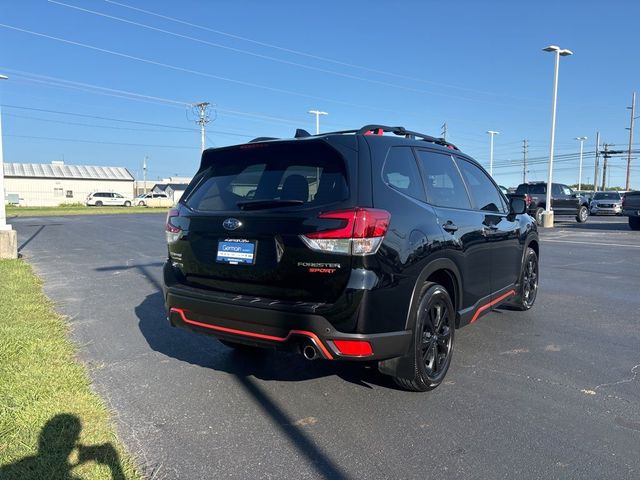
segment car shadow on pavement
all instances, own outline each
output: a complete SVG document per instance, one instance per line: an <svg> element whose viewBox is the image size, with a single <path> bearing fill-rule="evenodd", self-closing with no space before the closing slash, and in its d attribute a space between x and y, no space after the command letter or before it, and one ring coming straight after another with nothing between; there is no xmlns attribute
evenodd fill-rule
<svg viewBox="0 0 640 480"><path fill-rule="evenodd" d="M554 225L557 228L569 229L585 231L630 231L628 224L627 217L621 217L615 222L598 223L594 222L578 223L574 221L561 222L556 221Z"/></svg>

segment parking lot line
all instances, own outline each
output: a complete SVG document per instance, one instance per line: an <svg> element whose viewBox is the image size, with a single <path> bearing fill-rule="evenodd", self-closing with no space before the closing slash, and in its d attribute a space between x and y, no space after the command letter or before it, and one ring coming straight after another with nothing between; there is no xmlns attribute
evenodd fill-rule
<svg viewBox="0 0 640 480"><path fill-rule="evenodd" d="M543 239L543 243L546 242L567 243L578 244L594 245L605 246L625 247L632 248L640 248L640 245L633 245L623 244L611 243L591 242L583 241L567 240L563 240L551 239L545 238L547 239Z"/></svg>

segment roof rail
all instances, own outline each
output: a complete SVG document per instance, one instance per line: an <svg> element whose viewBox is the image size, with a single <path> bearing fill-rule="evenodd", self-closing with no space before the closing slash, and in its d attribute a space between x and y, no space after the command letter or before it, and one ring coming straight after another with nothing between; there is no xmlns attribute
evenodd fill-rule
<svg viewBox="0 0 640 480"><path fill-rule="evenodd" d="M356 134L365 135L377 134L380 135L384 132L392 133L399 136L403 136L406 138L413 139L418 138L422 140L444 146L452 149L459 150L456 146L448 142L443 138L438 138L417 132L406 130L404 127L398 126L393 127L384 125L370 124L371 125L366 125L356 131Z"/></svg>

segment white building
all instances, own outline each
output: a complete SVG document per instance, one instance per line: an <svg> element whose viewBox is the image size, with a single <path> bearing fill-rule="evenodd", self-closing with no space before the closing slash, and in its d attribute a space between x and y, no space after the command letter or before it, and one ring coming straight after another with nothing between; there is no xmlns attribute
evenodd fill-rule
<svg viewBox="0 0 640 480"><path fill-rule="evenodd" d="M175 204L179 201L187 187L189 183L171 183L163 184L159 183L154 185L152 192L159 193L166 193L167 195Z"/></svg>
<svg viewBox="0 0 640 480"><path fill-rule="evenodd" d="M98 191L119 193L128 197L132 197L134 192L134 178L126 168L120 167L89 166L81 165L66 165L61 161L55 161L50 164L32 164L4 163L5 189L6 201L23 206L57 206L61 204L85 203L87 197L90 193Z"/></svg>

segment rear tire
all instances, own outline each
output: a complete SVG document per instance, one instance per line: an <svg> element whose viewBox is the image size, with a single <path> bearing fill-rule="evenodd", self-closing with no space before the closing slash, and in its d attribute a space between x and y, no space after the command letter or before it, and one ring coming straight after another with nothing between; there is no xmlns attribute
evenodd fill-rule
<svg viewBox="0 0 640 480"><path fill-rule="evenodd" d="M125 207L129 207L131 206L131 202L129 201L125 201L124 205Z"/></svg>
<svg viewBox="0 0 640 480"><path fill-rule="evenodd" d="M519 310L524 311L529 310L533 305L537 296L539 276L538 257L535 251L531 248L527 248L524 259L520 276L520 290L516 298L510 304Z"/></svg>
<svg viewBox="0 0 640 480"><path fill-rule="evenodd" d="M535 220L538 226L542 226L543 224L543 218L544 208L540 207L537 207L535 213Z"/></svg>
<svg viewBox="0 0 640 480"><path fill-rule="evenodd" d="M630 229L633 230L640 230L640 217L628 217L628 221Z"/></svg>
<svg viewBox="0 0 640 480"><path fill-rule="evenodd" d="M95 204L95 206L100 207L104 206L103 205L103 202L101 201L96 201Z"/></svg>
<svg viewBox="0 0 640 480"><path fill-rule="evenodd" d="M576 221L579 223L585 223L587 220L589 215L589 211L587 207L583 205L578 209L578 212L576 216Z"/></svg>
<svg viewBox="0 0 640 480"><path fill-rule="evenodd" d="M414 325L413 353L414 357L414 377L410 379L398 377L394 377L395 383L404 390L423 392L431 390L440 385L444 379L450 365L453 352L455 325L455 310L448 293L441 285L434 283L426 283L422 288Z"/></svg>

